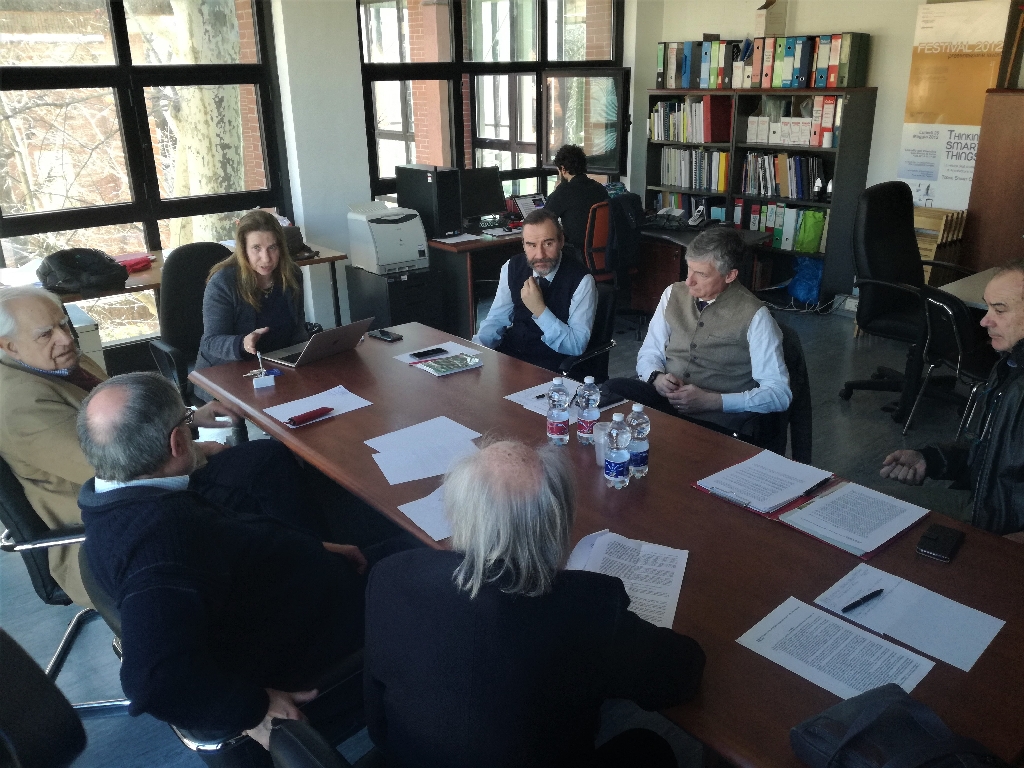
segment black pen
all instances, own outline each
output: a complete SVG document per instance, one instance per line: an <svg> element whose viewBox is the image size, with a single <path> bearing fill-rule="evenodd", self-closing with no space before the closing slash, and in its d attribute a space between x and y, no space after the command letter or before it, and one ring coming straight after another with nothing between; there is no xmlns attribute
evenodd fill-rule
<svg viewBox="0 0 1024 768"><path fill-rule="evenodd" d="M880 588L867 594L860 598L852 602L841 609L841 613L846 613L866 603L883 594L884 590Z"/></svg>
<svg viewBox="0 0 1024 768"><path fill-rule="evenodd" d="M547 397L547 393L546 392L542 393L541 393L534 396L534 399L541 399Z"/></svg>

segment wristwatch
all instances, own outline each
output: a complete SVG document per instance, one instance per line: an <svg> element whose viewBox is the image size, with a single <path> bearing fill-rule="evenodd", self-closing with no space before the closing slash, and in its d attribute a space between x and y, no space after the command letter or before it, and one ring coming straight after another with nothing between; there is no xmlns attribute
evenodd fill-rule
<svg viewBox="0 0 1024 768"><path fill-rule="evenodd" d="M647 383L653 385L658 375L662 375L665 371L655 370L650 375L647 380Z"/></svg>

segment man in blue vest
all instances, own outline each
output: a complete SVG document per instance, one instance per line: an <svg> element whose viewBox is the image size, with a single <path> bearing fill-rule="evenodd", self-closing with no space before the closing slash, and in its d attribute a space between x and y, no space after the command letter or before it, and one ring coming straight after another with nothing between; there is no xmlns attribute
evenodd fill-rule
<svg viewBox="0 0 1024 768"><path fill-rule="evenodd" d="M501 267L498 289L493 304L473 341L538 366L555 371L563 358L581 354L588 345L596 310L596 286L593 278L582 264L573 258L562 259L564 236L557 217L545 209L536 209L524 219L523 234L524 253L513 257Z"/></svg>

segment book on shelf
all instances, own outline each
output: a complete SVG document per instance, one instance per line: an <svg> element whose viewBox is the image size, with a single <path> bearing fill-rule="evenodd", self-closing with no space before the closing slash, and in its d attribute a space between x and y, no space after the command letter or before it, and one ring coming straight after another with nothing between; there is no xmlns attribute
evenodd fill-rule
<svg viewBox="0 0 1024 768"><path fill-rule="evenodd" d="M710 80L711 54L711 41L703 41L701 45L700 71L698 84L700 89L705 89L709 88Z"/></svg>
<svg viewBox="0 0 1024 768"><path fill-rule="evenodd" d="M824 98L823 96L815 96L813 102L810 138L810 145L816 147L821 147L821 126Z"/></svg>
<svg viewBox="0 0 1024 768"><path fill-rule="evenodd" d="M774 57L775 37L765 37L763 40L763 53L761 89L767 89L771 88L774 75Z"/></svg>
<svg viewBox="0 0 1024 768"><path fill-rule="evenodd" d="M798 37L794 59L794 66L795 82L793 87L803 89L813 86L813 66L812 57L817 37Z"/></svg>
<svg viewBox="0 0 1024 768"><path fill-rule="evenodd" d="M839 88L852 87L861 87L865 85L867 72L870 40L870 35L866 33L843 33L839 60L837 70L837 84Z"/></svg>
<svg viewBox="0 0 1024 768"><path fill-rule="evenodd" d="M797 38L793 37L786 37L783 52L783 63L780 87L787 88L793 87L793 83L795 56L795 50Z"/></svg>
<svg viewBox="0 0 1024 768"><path fill-rule="evenodd" d="M709 62L709 75L708 88L713 90L718 88L719 76L719 58L721 41L717 40L710 41Z"/></svg>
<svg viewBox="0 0 1024 768"><path fill-rule="evenodd" d="M659 42L657 45L657 63L655 89L663 89L665 86L665 72L666 50L668 44L665 42Z"/></svg>
<svg viewBox="0 0 1024 768"><path fill-rule="evenodd" d="M676 67L677 49L678 43L669 41L666 45L664 72L665 87L669 89L673 89L678 87L676 79Z"/></svg>
<svg viewBox="0 0 1024 768"><path fill-rule="evenodd" d="M820 35L818 39L819 43L815 66L815 77L814 86L818 88L825 88L827 84L828 67L829 63L831 44L831 35Z"/></svg>
<svg viewBox="0 0 1024 768"><path fill-rule="evenodd" d="M729 152L725 151L690 148L663 147L661 159L661 185L706 190L712 190L724 193L728 187L728 170Z"/></svg>
<svg viewBox="0 0 1024 768"><path fill-rule="evenodd" d="M694 47L700 45L691 41L682 42L682 55L679 60L680 64L680 71L678 79L678 88L688 89L695 87L695 83L693 79L695 72L699 73L699 64L695 68L693 57Z"/></svg>
<svg viewBox="0 0 1024 768"><path fill-rule="evenodd" d="M743 225L743 206L744 202L743 198L739 197L734 199L733 212L733 221L735 229L741 229Z"/></svg>
<svg viewBox="0 0 1024 768"><path fill-rule="evenodd" d="M830 54L828 62L827 77L826 87L831 88L836 88L838 84L838 69L842 39L842 34L832 34L831 39Z"/></svg>
<svg viewBox="0 0 1024 768"><path fill-rule="evenodd" d="M771 85L772 88L781 88L785 78L785 61L787 37L779 37L775 39L775 46L773 70Z"/></svg>
<svg viewBox="0 0 1024 768"><path fill-rule="evenodd" d="M761 88L761 81L765 42L764 38L756 38L753 42L752 48L751 67L751 83L746 87L755 88Z"/></svg>

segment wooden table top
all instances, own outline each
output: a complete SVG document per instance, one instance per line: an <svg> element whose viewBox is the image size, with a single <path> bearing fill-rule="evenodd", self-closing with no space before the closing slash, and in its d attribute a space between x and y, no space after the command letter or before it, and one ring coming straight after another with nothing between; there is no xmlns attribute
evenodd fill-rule
<svg viewBox="0 0 1024 768"><path fill-rule="evenodd" d="M482 250L504 245L521 243L522 238L521 231L517 231L500 236L487 238L481 236L473 240L468 240L452 243L443 242L439 240L428 240L428 247L454 253L464 253Z"/></svg>
<svg viewBox="0 0 1024 768"><path fill-rule="evenodd" d="M996 266L982 271L947 284L941 287L942 290L959 298L968 306L977 309L986 310L987 306L984 300L984 291L988 283L995 275L998 269ZM924 261L926 267L928 262Z"/></svg>
<svg viewBox="0 0 1024 768"><path fill-rule="evenodd" d="M693 482L758 452L752 446L653 411L649 476L620 491L606 488L592 450L573 441L565 448L576 470L580 504L574 539L605 527L626 536L690 551L673 629L700 641L708 659L700 696L664 713L736 766L798 767L788 743L788 729L838 701L837 697L739 645L735 640L791 595L809 603L861 562L856 557L690 487ZM438 477L389 486L362 441L443 414L488 436L518 438L538 445L546 440L544 420L502 396L548 380L550 373L489 350L481 350L484 367L439 379L394 360L393 356L455 338L418 324L397 326L405 341L389 344L369 338L356 349L279 376L274 389L256 394L242 374L254 366L240 362L194 372L190 378L222 400L238 405L256 423L399 524L429 541L396 507L427 495L440 484ZM968 674L940 661L916 688L913 696L930 706L957 732L979 740L1009 762L1020 757L1024 742L1024 547L933 513L871 560L873 565L1008 622ZM321 391L342 384L374 405L293 431L266 416L261 409ZM966 531L967 537L953 564L947 565L915 555L915 544L925 524L936 521Z"/></svg>

